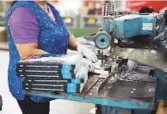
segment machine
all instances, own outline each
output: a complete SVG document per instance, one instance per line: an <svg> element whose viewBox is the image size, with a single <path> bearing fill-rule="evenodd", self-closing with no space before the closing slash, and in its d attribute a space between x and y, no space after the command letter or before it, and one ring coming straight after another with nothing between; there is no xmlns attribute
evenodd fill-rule
<svg viewBox="0 0 167 114"><path fill-rule="evenodd" d="M3 96L0 96L0 112L2 109L3 104L2 97Z"/></svg>
<svg viewBox="0 0 167 114"><path fill-rule="evenodd" d="M121 109L123 110L127 109L131 111L127 114L135 114L140 113L151 114L155 107L157 100L161 99L165 99L166 87L166 81L167 63L166 59L167 45L167 26L166 19L167 21L166 13L158 14L142 14L127 12L119 12L114 10L114 4L111 2L106 2L105 4L102 30L95 34L86 38L88 39L80 41L85 45L90 46L97 53L100 63L101 68L97 70L93 73L91 73L87 82L82 89L81 93L73 94L66 94L60 95L47 92L30 91L26 93L41 96L52 98L56 98L70 100L74 101L92 103L112 107L112 110L103 110L103 114L110 114L110 112L117 114L121 114ZM148 110L144 112L140 112L140 110Z"/></svg>

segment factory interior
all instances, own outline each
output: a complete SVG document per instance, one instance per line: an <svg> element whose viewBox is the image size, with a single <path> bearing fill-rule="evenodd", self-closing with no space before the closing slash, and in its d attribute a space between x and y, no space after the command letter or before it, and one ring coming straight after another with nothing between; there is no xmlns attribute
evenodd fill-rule
<svg viewBox="0 0 167 114"><path fill-rule="evenodd" d="M167 0L0 0L0 114L167 114L167 24Z"/></svg>

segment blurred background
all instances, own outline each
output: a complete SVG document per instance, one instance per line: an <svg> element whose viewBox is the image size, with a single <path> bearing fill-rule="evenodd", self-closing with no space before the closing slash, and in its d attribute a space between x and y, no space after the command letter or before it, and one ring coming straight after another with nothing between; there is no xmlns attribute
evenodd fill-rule
<svg viewBox="0 0 167 114"><path fill-rule="evenodd" d="M101 27L102 21L103 9L103 5L107 0L63 0L47 0L51 3L60 11L61 15L64 19L64 20L68 27L74 35L78 37L80 36L84 36L92 34L97 31L97 28ZM146 0L111 0L114 2L116 10L128 10L139 11L142 7L146 6L154 9L155 12L157 12L161 10L162 8L166 6L167 2L167 1L153 0L154 1ZM11 1L0 1L0 26L3 26L4 24L4 20L5 14L11 3ZM4 38L0 37L0 41L5 40Z"/></svg>
<svg viewBox="0 0 167 114"><path fill-rule="evenodd" d="M51 1L47 0L51 3L60 11L61 15L64 19L65 22L70 30L74 35L78 37L92 34L96 32L98 27L100 27L102 23L102 12L103 2L104 4L105 0L49 0ZM0 26L3 26L4 24L4 20L5 14L11 3L11 1L0 1ZM115 2L117 5L118 6L117 9L125 9L126 7L125 2L124 0L120 0L120 1L115 0ZM6 41L5 35L4 33L0 33L2 34L0 36L3 34L4 37L1 37L0 38L0 41ZM2 31L3 29L4 28L0 28L1 30Z"/></svg>
<svg viewBox="0 0 167 114"><path fill-rule="evenodd" d="M86 36L95 33L97 30L97 28L100 28L102 23L103 7L104 2L108 1L106 0L47 0L51 3L60 11L61 15L64 19L65 22L68 27L73 34L78 37L82 36ZM139 11L141 8L147 6L145 7L153 8L155 12L157 12L167 5L167 1L153 0L154 1L148 0L111 0L114 2L116 10L128 10ZM11 3L11 1L6 1L1 0L0 3L0 42L6 41L6 37L4 32L4 28L3 28L5 20L5 16L6 12L9 7Z"/></svg>

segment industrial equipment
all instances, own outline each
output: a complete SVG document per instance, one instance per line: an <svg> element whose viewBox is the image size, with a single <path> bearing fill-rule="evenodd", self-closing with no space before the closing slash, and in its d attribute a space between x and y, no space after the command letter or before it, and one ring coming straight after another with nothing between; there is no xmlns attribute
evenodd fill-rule
<svg viewBox="0 0 167 114"><path fill-rule="evenodd" d="M0 96L0 112L2 109L3 104L2 97L3 96Z"/></svg>
<svg viewBox="0 0 167 114"><path fill-rule="evenodd" d="M165 14L142 14L136 13L115 11L114 5L110 2L106 2L104 8L104 13L102 30L95 34L86 38L88 39L80 42L88 46L97 53L100 62L99 63L101 67L100 70L105 72L107 70L108 74L99 73L95 72L91 74L87 82L82 89L81 93L77 94L70 94L62 95L46 92L42 92L32 91L28 94L31 94L53 98L57 98L71 100L75 101L92 103L122 109L131 109L131 114L135 114L134 110L148 110L142 114L151 114L151 112L154 108L158 99L165 99L166 76L167 68L167 62L165 58L167 49L167 26ZM110 112L103 111L103 114L110 114ZM119 114L120 110L112 113Z"/></svg>

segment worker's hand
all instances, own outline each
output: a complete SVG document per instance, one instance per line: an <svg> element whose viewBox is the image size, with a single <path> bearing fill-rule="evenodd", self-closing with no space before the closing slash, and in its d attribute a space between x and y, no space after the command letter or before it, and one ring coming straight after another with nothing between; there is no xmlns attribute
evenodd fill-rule
<svg viewBox="0 0 167 114"><path fill-rule="evenodd" d="M88 72L93 72L95 68L95 67L92 62L84 58L82 58L82 59L76 62L75 67L74 74L75 72L76 78L83 79L86 77L88 77Z"/></svg>
<svg viewBox="0 0 167 114"><path fill-rule="evenodd" d="M92 51L84 46L85 45L79 44L78 43L77 49L81 54L89 60L95 63L96 62L98 61L96 54Z"/></svg>

